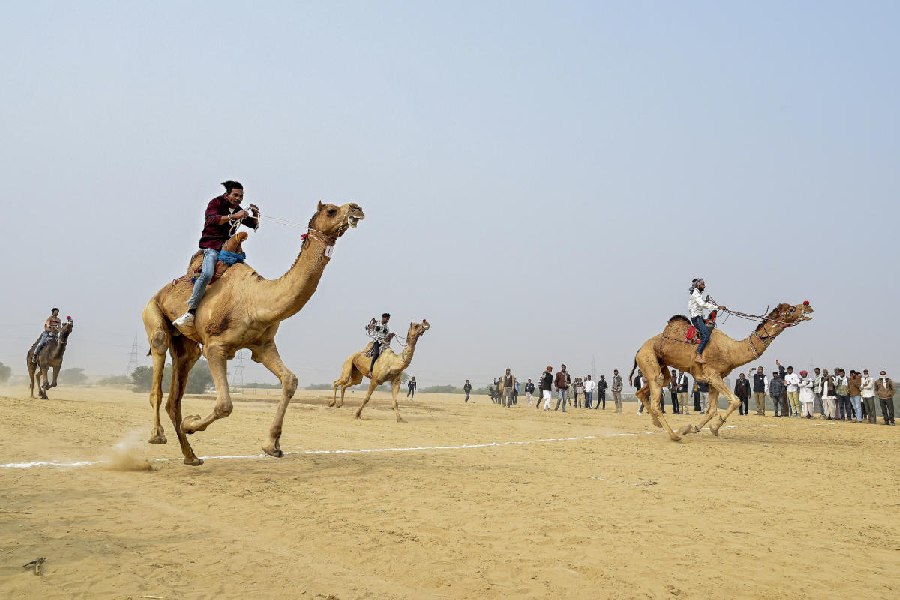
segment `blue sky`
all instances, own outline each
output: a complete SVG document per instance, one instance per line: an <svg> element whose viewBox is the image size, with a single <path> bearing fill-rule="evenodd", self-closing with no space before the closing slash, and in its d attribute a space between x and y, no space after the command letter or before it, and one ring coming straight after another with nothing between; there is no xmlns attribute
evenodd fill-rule
<svg viewBox="0 0 900 600"><path fill-rule="evenodd" d="M433 324L410 369L423 385L486 381L510 365L521 377L535 377L547 363L586 373L594 356L600 372L629 368L635 350L673 314L685 312L690 278L702 275L716 300L751 313L782 301L812 301L815 319L783 335L764 358L770 362L897 370L898 319L890 312L900 299L896 273L900 143L899 5L895 3L761 2L744 5L708 2L549 2L97 3L28 2L5 6L0 58L5 91L0 97L0 126L9 278L0 313L0 360L17 371L51 304L79 321L65 364L99 375L124 372L134 335L145 350L139 312L149 296L178 273L197 243L205 205L226 178L239 179L264 213L305 223L319 199L362 204L368 219L340 240L317 293L303 311L283 324L277 339L285 359L304 384L331 381L346 356L366 342L361 330L369 317L388 310L399 329L426 316ZM266 222L247 246L250 263L265 276L276 277L294 262L299 232ZM262 367L247 365L245 380L272 381ZM732 318L725 332L743 338L751 326Z"/></svg>

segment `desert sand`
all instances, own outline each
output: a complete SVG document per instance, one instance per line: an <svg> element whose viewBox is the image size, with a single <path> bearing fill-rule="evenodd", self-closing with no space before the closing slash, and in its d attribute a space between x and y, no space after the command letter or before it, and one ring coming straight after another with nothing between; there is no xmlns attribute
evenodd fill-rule
<svg viewBox="0 0 900 600"><path fill-rule="evenodd" d="M717 439L707 431L673 444L628 402L624 414L573 409L565 414L540 412L522 404L508 411L481 397L466 405L458 395L421 395L400 405L407 424L395 423L386 394L380 394L359 422L351 417L362 396L358 390L340 410L326 408L327 392L299 391L285 421L282 460L260 455L274 411L274 393L261 391L236 397L234 414L191 438L198 456L209 457L203 467L184 467L172 427L166 419L167 446L147 445L151 415L147 397L124 389L60 387L50 391L50 401L33 400L21 387L0 390L0 598L320 598L324 599L487 598L896 598L900 593L900 482L896 473L900 428L735 415ZM212 397L188 397L184 414L209 412ZM43 575L36 576L21 565L46 556ZM698 417L673 416L676 426ZM58 464L16 468L39 460Z"/></svg>

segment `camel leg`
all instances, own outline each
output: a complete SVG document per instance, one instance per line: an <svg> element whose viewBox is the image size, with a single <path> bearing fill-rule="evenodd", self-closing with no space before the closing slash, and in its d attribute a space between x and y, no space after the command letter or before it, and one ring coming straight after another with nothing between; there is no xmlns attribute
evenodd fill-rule
<svg viewBox="0 0 900 600"><path fill-rule="evenodd" d="M344 391L351 380L352 360L347 360L344 364L340 376L333 383L333 387L334 393L332 401L329 403L329 407L335 407L337 403L337 396L338 388L341 387L341 402L337 407L343 406L343 401Z"/></svg>
<svg viewBox="0 0 900 600"><path fill-rule="evenodd" d="M203 465L203 461L196 456L181 426L182 418L182 401L189 375L191 369L198 359L201 352L198 344L182 336L178 336L172 340L170 349L173 357L172 378L171 385L166 404L166 411L172 421L184 458L184 464L191 466Z"/></svg>
<svg viewBox="0 0 900 600"><path fill-rule="evenodd" d="M667 371L667 367L661 367L654 354L639 352L636 361L647 384L638 392L639 397L651 416L654 424L658 427L663 427L672 441L681 441L681 436L672 429L665 417L661 412L660 405L662 390L666 377L663 373L663 369ZM649 386L649 392L645 391Z"/></svg>
<svg viewBox="0 0 900 600"><path fill-rule="evenodd" d="M44 399L49 399L46 393L48 379L47 374L48 367L39 365L37 379L39 398Z"/></svg>
<svg viewBox="0 0 900 600"><path fill-rule="evenodd" d="M49 384L48 389L57 387L57 381L59 372L61 369L61 365L56 365L51 367L53 370L53 375L52 382Z"/></svg>
<svg viewBox="0 0 900 600"><path fill-rule="evenodd" d="M718 375L712 375L709 382L711 387L709 399L710 404L707 421L716 415L717 419L710 425L710 431L717 436L719 430L726 420L740 405L740 401ZM729 406L724 415L719 415L717 404L719 391L729 400Z"/></svg>
<svg viewBox="0 0 900 600"><path fill-rule="evenodd" d="M361 419L361 413L363 409L369 401L372 394L376 388L378 384L375 379L370 379L369 386L365 397L359 408L357 410L355 414L356 419Z"/></svg>
<svg viewBox="0 0 900 600"><path fill-rule="evenodd" d="M252 355L254 361L261 363L280 380L282 387L282 396L276 408L276 415L270 430L268 443L262 448L265 453L276 458L282 457L283 453L280 447L280 438L282 434L284 417L288 406L298 386L298 378L286 367L281 358L274 343L270 343L261 348L254 349Z"/></svg>
<svg viewBox="0 0 900 600"><path fill-rule="evenodd" d="M153 424L148 444L163 444L167 443L163 428L160 421L160 408L162 401L162 383L166 354L169 347L169 335L164 331L157 329L149 336L150 350L152 356L153 368L152 382L149 399L153 412Z"/></svg>
<svg viewBox="0 0 900 600"><path fill-rule="evenodd" d="M181 425L183 430L186 434L192 434L198 431L204 431L216 420L227 417L231 414L233 407L228 386L226 365L227 361L225 349L216 345L207 347L205 353L217 393L217 399L212 413L201 419L200 415L191 415L184 418Z"/></svg>
<svg viewBox="0 0 900 600"><path fill-rule="evenodd" d="M30 397L34 399L34 390L36 373L36 369L34 364L31 359L30 353L27 357L27 365L29 377L30 391Z"/></svg>
<svg viewBox="0 0 900 600"><path fill-rule="evenodd" d="M398 407L398 403L397 399L400 386L400 382L399 377L393 380L391 385L392 389L392 404L396 417L398 423L405 423L406 421L402 419L399 413Z"/></svg>

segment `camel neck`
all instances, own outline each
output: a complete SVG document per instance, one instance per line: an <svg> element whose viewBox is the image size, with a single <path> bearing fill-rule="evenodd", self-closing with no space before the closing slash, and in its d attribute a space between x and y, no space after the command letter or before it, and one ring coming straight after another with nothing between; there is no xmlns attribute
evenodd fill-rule
<svg viewBox="0 0 900 600"><path fill-rule="evenodd" d="M740 362L735 366L743 365L758 360L768 347L780 333L784 331L784 327L767 319L763 322L762 326L755 330L747 337L741 341L738 351L735 354L735 359Z"/></svg>
<svg viewBox="0 0 900 600"><path fill-rule="evenodd" d="M314 293L326 266L329 263L333 242L311 232L302 243L300 252L290 269L282 276L276 280L266 282L261 288L261 296L255 303L260 319L265 322L278 322L288 318L301 310Z"/></svg>

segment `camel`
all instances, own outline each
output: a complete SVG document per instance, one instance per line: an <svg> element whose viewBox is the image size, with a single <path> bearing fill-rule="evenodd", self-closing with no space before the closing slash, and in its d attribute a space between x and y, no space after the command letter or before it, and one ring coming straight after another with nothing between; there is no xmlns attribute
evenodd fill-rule
<svg viewBox="0 0 900 600"><path fill-rule="evenodd" d="M355 414L355 418L359 419L363 410L377 386L390 380L393 402L393 408L398 423L406 423L399 414L397 398L401 382L401 376L412 360L418 340L431 326L424 318L422 323L411 323L406 338L406 346L398 356L386 345L374 364L374 373L370 373L371 357L367 355L371 347L371 343L362 350L351 355L345 360L340 377L333 382L334 396L328 407L342 407L346 388L361 383L364 377L370 377L369 386L365 397ZM337 401L337 391L340 386L340 402Z"/></svg>
<svg viewBox="0 0 900 600"><path fill-rule="evenodd" d="M51 339L40 351L36 365L33 361L34 351L37 341L31 346L26 355L26 361L30 385L30 396L34 399L34 388L37 383L39 398L44 399L49 399L47 395L46 390L57 386L57 382L68 340L74 326L73 321L67 320L62 326L58 335ZM51 367L53 371L52 383L48 379L48 371Z"/></svg>
<svg viewBox="0 0 900 600"><path fill-rule="evenodd" d="M288 271L278 279L266 280L245 263L238 263L228 268L216 282L211 284L197 310L194 326L181 332L172 323L184 310L192 289L190 278L186 276L167 284L148 301L142 315L153 362L153 380L150 396L154 417L149 444L163 444L167 441L160 421L161 385L167 350L172 356L172 381L165 408L174 426L186 465L198 466L204 463L195 454L186 436L205 429L212 423L231 414L232 406L227 379L226 364L241 349L250 349L252 360L262 364L281 380L282 393L264 452L273 457L283 457L280 440L285 413L298 385L298 378L286 367L278 353L274 338L280 323L300 311L315 292L338 238L364 218L362 208L352 203L339 206L319 202L315 215L310 220L298 256ZM190 369L202 353L208 362L216 390L216 403L211 414L202 419L199 415L181 416L181 402ZM241 234L236 234L229 247L240 246ZM194 256L187 273L192 273L198 257Z"/></svg>
<svg viewBox="0 0 900 600"><path fill-rule="evenodd" d="M723 379L736 368L758 359L778 335L788 328L810 319L809 314L814 311L807 301L796 306L785 303L780 304L765 317L748 337L742 340L734 340L717 329L713 330L709 343L704 352L705 363L699 365L695 360L696 347L685 339L690 323L686 317L678 315L671 318L663 332L647 340L637 352L634 369L640 368L646 383L636 394L652 418L654 425L664 428L673 441L679 441L684 434L697 433L716 415L719 419L710 425L710 431L717 436L719 430L729 416L741 403L725 383ZM708 409L698 426L686 425L675 433L660 410L660 396L662 388L669 385L671 379L670 366L689 373L697 380L709 382L710 386ZM718 415L717 401L720 392L729 399L729 406L724 416Z"/></svg>

